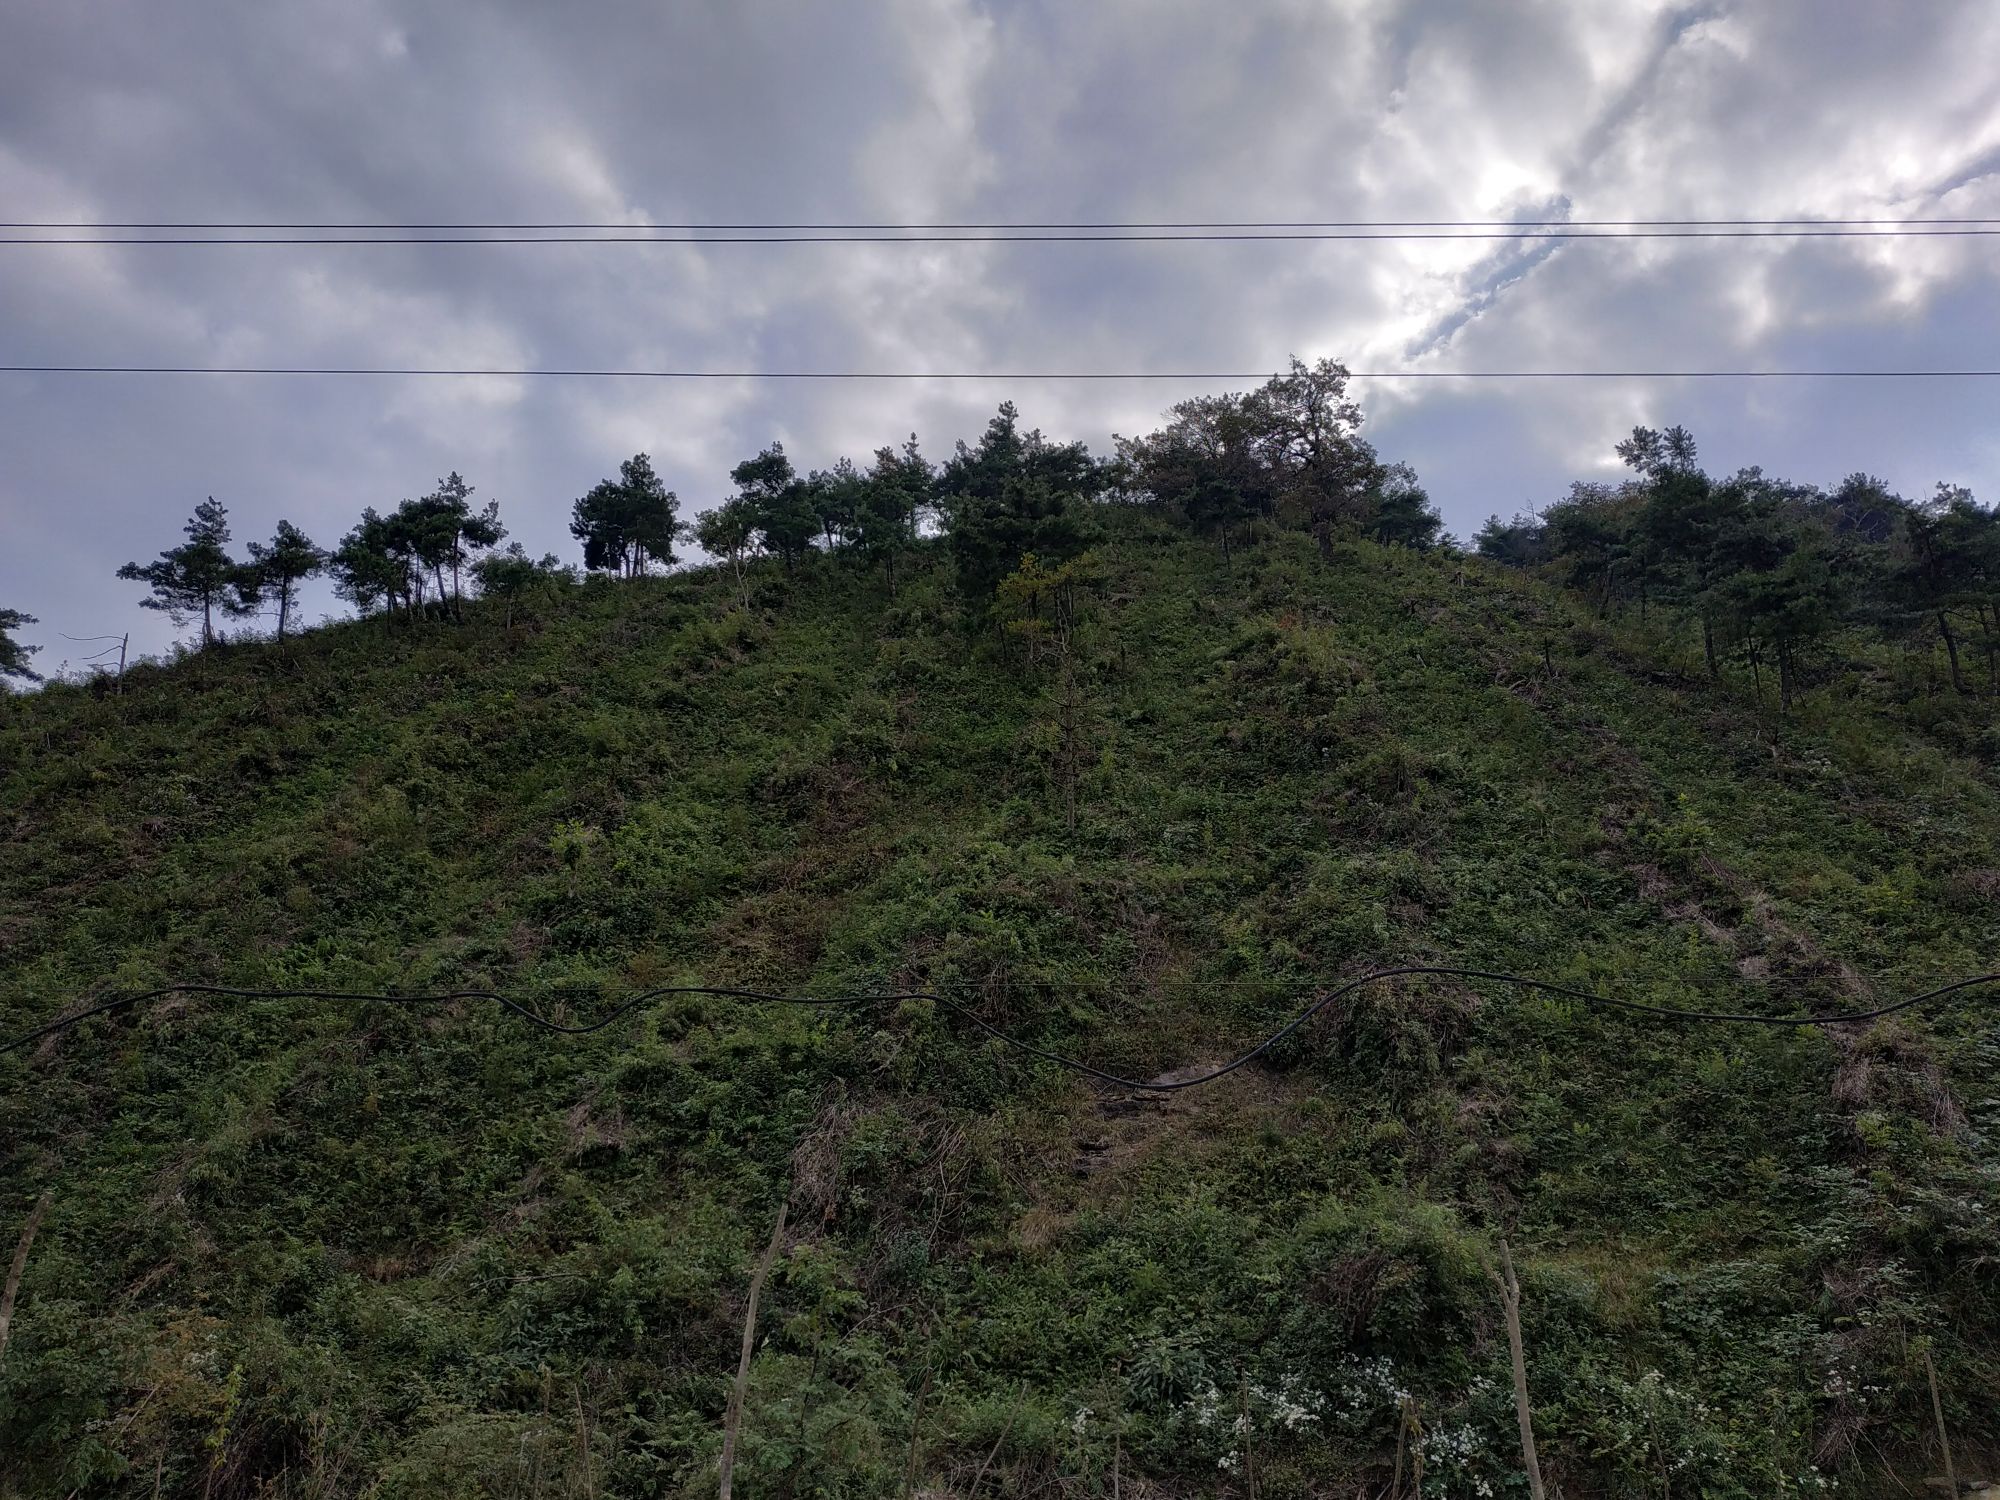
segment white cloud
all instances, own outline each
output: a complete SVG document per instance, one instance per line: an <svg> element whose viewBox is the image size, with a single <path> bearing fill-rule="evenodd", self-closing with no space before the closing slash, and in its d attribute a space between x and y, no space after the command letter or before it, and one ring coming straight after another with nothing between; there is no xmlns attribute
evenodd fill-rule
<svg viewBox="0 0 2000 1500"><path fill-rule="evenodd" d="M1904 7L1546 0L1501 8L1409 0L1221 7L1189 0L896 0L868 11L797 4L454 7L422 0L163 11L131 1L109 11L39 6L16 19L0 67L0 194L23 217L682 221L1464 218L1571 210L1579 217L2000 214L2000 90L1982 61L2000 53L2000 9L1972 0ZM1073 246L586 247L8 251L0 293L6 362L239 362L684 368L1271 369L1296 350L1384 368L1414 357L1443 368L1989 363L2000 325L1992 240L1649 241L1522 248L1487 243ZM61 523L74 544L11 551L0 600L65 625L159 627L109 575L116 563L170 542L193 501L215 492L248 535L287 513L325 538L455 466L491 495L528 546L566 551L568 502L632 451L649 450L691 511L726 493L728 467L777 436L809 467L918 433L935 457L1013 394L1032 423L1099 443L1142 427L1194 386L463 381L99 383L0 379L0 512L12 532ZM1460 531L1602 469L1633 422L1689 420L1712 457L1825 480L1862 464L1914 490L1947 473L2000 498L1989 389L1402 383L1366 388L1375 439L1416 464Z"/></svg>

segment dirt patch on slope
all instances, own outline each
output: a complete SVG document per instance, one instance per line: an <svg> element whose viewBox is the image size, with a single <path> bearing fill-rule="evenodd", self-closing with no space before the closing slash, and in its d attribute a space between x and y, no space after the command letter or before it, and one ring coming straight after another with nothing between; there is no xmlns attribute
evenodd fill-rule
<svg viewBox="0 0 2000 1500"><path fill-rule="evenodd" d="M1265 1127L1288 1133L1313 1130L1305 1104L1317 1095L1309 1081L1292 1079L1252 1065L1207 1084L1171 1092L1093 1084L1077 1088L1068 1114L1053 1124L1037 1150L1041 1171L1020 1177L1029 1205L1015 1225L1015 1239L1027 1249L1049 1244L1077 1212L1124 1198L1136 1189L1148 1171L1169 1161L1193 1161ZM1182 1083L1212 1072L1224 1059L1202 1059L1148 1080L1159 1084ZM1067 1172L1048 1170L1066 1160Z"/></svg>

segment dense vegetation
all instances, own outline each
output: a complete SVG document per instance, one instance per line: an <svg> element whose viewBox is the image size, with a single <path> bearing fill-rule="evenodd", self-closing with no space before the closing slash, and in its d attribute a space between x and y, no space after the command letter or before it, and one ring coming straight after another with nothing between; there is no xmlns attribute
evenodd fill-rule
<svg viewBox="0 0 2000 1500"><path fill-rule="evenodd" d="M737 1479L744 1495L1112 1494L1340 1495L1422 1466L1424 1495L1524 1495L1492 1261L1504 1234L1519 1265L1542 1460L1569 1496L1878 1494L1935 1469L1923 1358L1934 1360L1963 1475L2000 1422L1992 1364L2000 1328L2000 1042L1982 1003L1829 1030L1698 1029L1481 986L1414 978L1353 997L1261 1064L1171 1102L1129 1097L1002 1047L928 1003L831 1013L675 999L593 1037L556 1040L475 1002L430 1008L180 999L0 1057L0 1226L52 1194L0 1375L0 1492L99 1495L695 1495L712 1492L746 1285L783 1200L791 1223L765 1295ZM706 980L818 992L933 987L1033 1042L1146 1076L1229 1055L1344 974L1428 958L1531 973L1669 1006L1838 1010L1992 966L2000 853L1991 699L1953 685L1942 643L1839 611L1794 656L1791 712L1765 702L1718 606L1708 674L1695 576L1582 591L1441 546L1414 477L1361 444L1331 371L1301 369L1255 395L1184 407L1108 465L1000 417L935 472L910 445L802 481L776 447L738 467L733 505L700 517L716 566L647 577L679 532L649 471L626 467L577 518L595 577L489 549L487 597L449 587L455 542L373 601L371 618L23 696L0 715L0 1025L9 1035L81 1001L173 980L409 991L494 985L575 1020L642 986ZM1560 575L1573 551L1522 559Z"/></svg>
<svg viewBox="0 0 2000 1500"><path fill-rule="evenodd" d="M1984 691L2000 695L2000 512L1982 508L1966 488L1942 481L1925 501L1910 502L1867 473L1853 473L1832 490L1770 477L1754 467L1718 481L1699 469L1694 437L1677 426L1663 432L1639 427L1617 450L1638 477L1620 486L1581 482L1539 516L1489 520L1476 539L1480 554L1513 564L1540 567L1593 599L1601 616L1622 605L1644 619L1650 605L1676 608L1698 627L1707 671L1715 677L1732 655L1747 665L1761 697L1765 666L1774 667L1780 704L1786 709L1821 649L1841 628L1868 627L1892 644L1934 634L1944 651L1954 692L1969 691L1962 648L1975 639L1986 664ZM1835 673L1844 663L1838 644L1824 659Z"/></svg>

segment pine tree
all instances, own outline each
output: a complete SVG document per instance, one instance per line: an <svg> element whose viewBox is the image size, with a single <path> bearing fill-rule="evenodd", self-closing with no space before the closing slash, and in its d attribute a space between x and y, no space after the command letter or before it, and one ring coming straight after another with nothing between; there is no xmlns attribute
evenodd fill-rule
<svg viewBox="0 0 2000 1500"><path fill-rule="evenodd" d="M658 477L647 454L641 453L621 463L619 479L602 481L573 504L571 535L583 543L585 566L591 570L611 571L626 577L643 576L650 560L670 566L675 560L673 545L683 532L677 517L678 498Z"/></svg>
<svg viewBox="0 0 2000 1500"><path fill-rule="evenodd" d="M1992 636L1986 625L1986 606L2000 584L2000 519L1977 506L1969 490L1940 482L1933 496L1909 510L1906 522L1907 559L1895 575L1895 585L1910 608L1932 620L1946 649L1953 690L1964 693L1959 637L1953 628L1953 617L1972 610L1988 637L1989 679L1994 675Z"/></svg>
<svg viewBox="0 0 2000 1500"><path fill-rule="evenodd" d="M255 571L260 588L275 594L278 610L278 639L283 642L299 582L326 571L329 556L288 520L280 520L270 543L250 542L251 568Z"/></svg>
<svg viewBox="0 0 2000 1500"><path fill-rule="evenodd" d="M1812 521L1803 504L1801 487L1765 478L1759 470L1750 468L1722 485L1737 498L1712 544L1713 596L1721 621L1731 627L1748 654L1761 698L1761 665L1768 650L1778 669L1781 708L1788 712L1797 694L1799 652L1838 621L1846 596L1846 570L1823 525Z"/></svg>
<svg viewBox="0 0 2000 1500"><path fill-rule="evenodd" d="M778 553L789 572L810 548L813 538L820 532L820 518L813 506L806 484L799 479L780 442L775 442L753 458L738 464L731 472L731 481L738 486L739 496L754 516L756 528L766 549Z"/></svg>
<svg viewBox="0 0 2000 1500"><path fill-rule="evenodd" d="M749 601L743 564L755 546L758 529L757 516L751 504L741 495L726 501L697 517L692 528L696 543L713 556L726 558L731 565L744 608L748 609Z"/></svg>
<svg viewBox="0 0 2000 1500"><path fill-rule="evenodd" d="M877 450L859 496L855 540L868 561L884 563L891 594L896 589L895 558L899 552L915 543L919 519L930 503L935 481L930 465L920 453L913 433L900 453L887 445Z"/></svg>
<svg viewBox="0 0 2000 1500"><path fill-rule="evenodd" d="M384 516L369 506L329 560L329 569L335 580L336 591L365 614L380 606L392 614L399 604L412 615L421 601L422 576L407 527L395 516Z"/></svg>
<svg viewBox="0 0 2000 1500"><path fill-rule="evenodd" d="M832 471L813 471L807 479L805 489L807 503L812 510L829 552L852 539L858 526L866 483L851 460L844 457L836 461Z"/></svg>
<svg viewBox="0 0 2000 1500"><path fill-rule="evenodd" d="M530 558L519 542L514 542L504 551L490 552L473 562L470 568L482 596L502 601L505 609L504 624L511 629L517 611L539 599L552 598L577 581L574 570L562 564L554 554L546 554L538 561Z"/></svg>
<svg viewBox="0 0 2000 1500"><path fill-rule="evenodd" d="M456 610L462 599L462 571L475 554L497 545L506 535L506 529L498 520L498 501L489 501L482 510L474 513L469 500L474 491L455 470L443 479L429 495L403 502L394 516L419 564L430 571L439 601L449 600ZM450 587L446 587L445 574L447 567L451 575Z"/></svg>
<svg viewBox="0 0 2000 1500"><path fill-rule="evenodd" d="M1302 516L1314 536L1323 557L1331 557L1334 527L1362 518L1366 508L1369 482L1379 467L1373 448L1357 435L1363 414L1346 392L1349 373L1343 365L1325 358L1309 366L1294 356L1287 374L1273 378L1248 398L1247 406L1257 446L1282 509Z"/></svg>
<svg viewBox="0 0 2000 1500"><path fill-rule="evenodd" d="M1550 541L1546 527L1538 516L1518 514L1510 521L1503 521L1498 514L1491 514L1474 537L1474 548L1478 555L1511 566L1525 568L1547 562L1550 551Z"/></svg>
<svg viewBox="0 0 2000 1500"><path fill-rule="evenodd" d="M11 609L0 609L0 677L13 677L32 682L42 681L41 676L28 666L28 658L41 648L14 641L12 633L24 626L37 623L36 617Z"/></svg>
<svg viewBox="0 0 2000 1500"><path fill-rule="evenodd" d="M1718 591L1727 567L1719 548L1720 538L1740 519L1747 497L1762 477L1748 472L1727 483L1716 483L1698 467L1696 440L1679 425L1663 430L1635 427L1630 437L1615 446L1618 456L1641 477L1636 482L1643 499L1634 534L1643 582L1656 584L1670 597L1692 608L1701 622L1705 663L1712 678L1721 672L1716 650L1716 628L1721 601Z"/></svg>
<svg viewBox="0 0 2000 1500"><path fill-rule="evenodd" d="M1048 563L1059 563L1081 551L1087 539L1075 507L1103 493L1105 472L1082 443L1053 444L1037 430L1021 432L1016 407L1009 401L1001 405L976 448L961 442L938 481L949 540L963 588L980 605L992 597L999 583L1031 552Z"/></svg>
<svg viewBox="0 0 2000 1500"><path fill-rule="evenodd" d="M1269 513L1275 495L1266 456L1259 451L1251 398L1237 393L1193 398L1171 407L1165 428L1141 438L1116 438L1119 461L1131 485L1160 505L1177 512L1196 530L1216 537L1227 559L1238 524Z"/></svg>
<svg viewBox="0 0 2000 1500"><path fill-rule="evenodd" d="M253 613L259 598L257 574L228 555L226 509L209 496L197 509L185 529L188 540L179 547L163 552L153 564L129 563L118 570L119 578L147 582L153 594L141 602L142 607L162 611L180 626L199 615L202 625L202 646L207 647L214 639L214 617L217 612L238 618Z"/></svg>
<svg viewBox="0 0 2000 1500"><path fill-rule="evenodd" d="M1419 550L1427 550L1437 545L1443 522L1412 467L1402 462L1379 467L1369 486L1374 512L1369 528L1378 541Z"/></svg>

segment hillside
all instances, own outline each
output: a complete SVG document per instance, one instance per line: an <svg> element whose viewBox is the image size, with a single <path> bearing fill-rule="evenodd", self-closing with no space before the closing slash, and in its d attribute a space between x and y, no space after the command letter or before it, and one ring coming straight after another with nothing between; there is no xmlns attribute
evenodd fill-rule
<svg viewBox="0 0 2000 1500"><path fill-rule="evenodd" d="M1413 1413L1428 1495L1525 1494L1492 1261L1505 1234L1519 1263L1540 1450L1566 1496L1880 1494L1936 1471L1922 1353L1933 1353L1961 1474L1991 1471L2000 1345L2000 1049L1987 1002L1824 1031L1699 1028L1432 977L1360 993L1252 1068L1164 1103L1134 1099L1000 1046L930 1003L839 1013L676 998L594 1036L556 1039L473 1001L429 1009L179 998L0 1057L0 1258L40 1193L52 1194L0 1375L0 1492L25 1495L695 1495L711 1492L750 1273L788 1191L790 1229L766 1292L737 1482L749 1497L896 1494L1112 1494L1265 1495L1380 1493ZM728 569L575 587L526 616L474 601L464 623L372 619L134 671L118 695L62 685L0 708L0 1030L11 1036L82 1001L175 981L409 991L493 986L576 1020L643 986L702 981L815 992L934 987L1034 1043L1144 1077L1233 1055L1343 975L1426 960L1520 972L1656 1004L1783 1012L1853 1008L1997 966L2000 790L1992 764L1858 698L1822 690L1784 719L1535 580L1484 561L1278 532L1231 556L1143 513L1108 510L1067 673L1006 632L968 622L935 548L896 575L831 557L755 568L744 609Z"/></svg>

